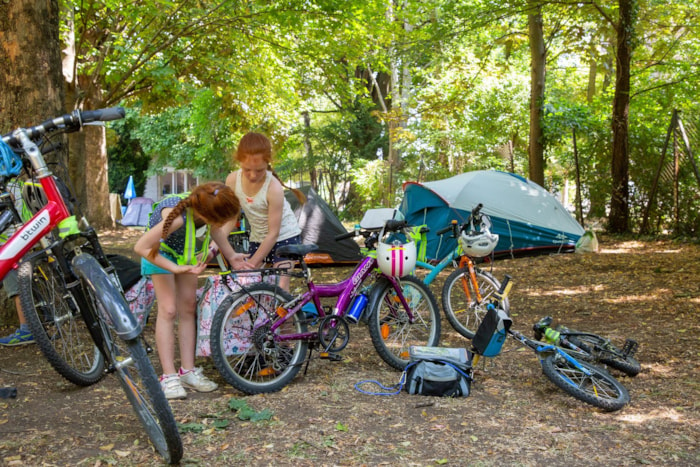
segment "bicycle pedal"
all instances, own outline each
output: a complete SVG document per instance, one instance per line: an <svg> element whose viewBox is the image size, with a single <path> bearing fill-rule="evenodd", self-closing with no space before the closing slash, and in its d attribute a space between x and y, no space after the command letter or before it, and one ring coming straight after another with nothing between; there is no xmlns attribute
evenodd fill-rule
<svg viewBox="0 0 700 467"><path fill-rule="evenodd" d="M338 354L330 352L320 352L319 356L320 356L321 359L327 359L331 361L340 361L342 360L342 356Z"/></svg>
<svg viewBox="0 0 700 467"><path fill-rule="evenodd" d="M625 358L629 357L633 357L636 353L638 348L638 342L632 339L627 339L624 346L622 350L622 353Z"/></svg>

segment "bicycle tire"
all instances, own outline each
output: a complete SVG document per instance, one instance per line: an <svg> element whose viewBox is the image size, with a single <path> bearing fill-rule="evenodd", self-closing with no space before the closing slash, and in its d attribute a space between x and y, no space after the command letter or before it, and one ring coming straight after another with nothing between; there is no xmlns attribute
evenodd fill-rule
<svg viewBox="0 0 700 467"><path fill-rule="evenodd" d="M260 283L249 287L245 290L226 297L215 312L210 336L211 354L215 365L224 379L235 388L247 395L276 392L289 384L298 373L307 353L308 343L302 340L269 340L270 334L265 332L265 327L254 327L271 316L277 316L276 311L281 304L291 300L292 296L287 292L270 284ZM297 334L306 332L306 325L300 318L300 313L296 313L277 329L277 334Z"/></svg>
<svg viewBox="0 0 700 467"><path fill-rule="evenodd" d="M110 365L110 370L115 373L130 403L153 445L167 463L178 464L183 455L183 448L177 425L169 404L164 394L141 337L123 340L117 336L109 308L118 305L112 300L106 299L96 291L116 287L104 270L95 262L87 268L78 270L77 274L81 281L88 302L100 325L105 349ZM125 300L122 306L127 306Z"/></svg>
<svg viewBox="0 0 700 467"><path fill-rule="evenodd" d="M445 315L452 328L465 338L472 339L487 311L486 307L494 293L500 288L500 283L494 276L487 272L475 268L475 274L477 278L477 283L482 300L479 304L476 300L476 293L469 277L469 268L457 268L446 279L442 289L442 304ZM501 303L501 308L509 315L509 301L506 297ZM465 280L471 297L469 300L463 290L463 279Z"/></svg>
<svg viewBox="0 0 700 467"><path fill-rule="evenodd" d="M641 364L635 358L630 356L624 357L619 349L603 337L591 334L581 334L577 335L568 335L567 338L571 343L590 353L596 361L622 372L629 376L633 377L639 374L641 370Z"/></svg>
<svg viewBox="0 0 700 467"><path fill-rule="evenodd" d="M66 289L64 281L56 262L46 255L41 255L21 264L18 271L18 281L20 292L20 303L25 319L37 345L51 366L64 378L74 384L81 386L89 386L103 379L105 366L104 357L96 345L73 297Z"/></svg>
<svg viewBox="0 0 700 467"><path fill-rule="evenodd" d="M544 374L558 387L577 399L607 411L615 411L620 409L630 402L630 397L627 389L608 372L589 363L576 360L580 365L589 371L592 375L587 375L567 359L558 354L554 353L540 360Z"/></svg>
<svg viewBox="0 0 700 467"><path fill-rule="evenodd" d="M369 330L372 342L379 355L387 364L396 369L403 370L409 362L409 346L438 346L440 337L441 325L439 308L436 299L428 287L424 283L414 276L403 276L400 281L404 295L411 306L411 310L416 320L412 325L408 321L408 316L389 281L379 281L370 292L371 298L378 294L369 311Z"/></svg>

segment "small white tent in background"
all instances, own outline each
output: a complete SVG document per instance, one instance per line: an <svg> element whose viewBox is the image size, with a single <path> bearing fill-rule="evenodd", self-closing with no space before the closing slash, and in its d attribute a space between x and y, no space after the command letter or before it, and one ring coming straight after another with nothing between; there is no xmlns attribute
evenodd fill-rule
<svg viewBox="0 0 700 467"><path fill-rule="evenodd" d="M125 226L146 226L148 222L150 212L151 212L154 202L151 198L138 197L131 200L123 217L119 223Z"/></svg>
<svg viewBox="0 0 700 467"><path fill-rule="evenodd" d="M482 212L489 215L493 223L492 232L499 234L500 239L495 251L496 255L518 255L554 252L574 251L577 240L584 234L584 230L557 199L543 188L535 183L515 174L490 170L463 173L447 179L422 183L409 181L404 184L404 197L400 209L409 223L413 225L429 224L427 254L429 258L441 258L456 245L455 240L446 237L441 240L435 233L455 219L462 224L468 217L472 209L479 203L483 204Z"/></svg>

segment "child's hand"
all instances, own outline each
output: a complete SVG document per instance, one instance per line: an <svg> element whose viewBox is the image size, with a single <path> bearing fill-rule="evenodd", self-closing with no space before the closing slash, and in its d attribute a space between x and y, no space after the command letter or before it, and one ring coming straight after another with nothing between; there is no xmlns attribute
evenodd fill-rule
<svg viewBox="0 0 700 467"><path fill-rule="evenodd" d="M193 274L197 275L201 274L205 270L207 266L206 262L201 262L196 265L181 265L177 266L176 274Z"/></svg>
<svg viewBox="0 0 700 467"><path fill-rule="evenodd" d="M230 262L231 264L231 268L237 270L244 270L255 269L255 266L247 261L250 255L248 254L236 253L233 258Z"/></svg>

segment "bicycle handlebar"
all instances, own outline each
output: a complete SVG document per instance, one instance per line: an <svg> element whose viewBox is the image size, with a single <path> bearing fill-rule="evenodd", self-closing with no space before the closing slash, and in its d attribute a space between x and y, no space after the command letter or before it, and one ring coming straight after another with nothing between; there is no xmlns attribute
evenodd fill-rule
<svg viewBox="0 0 700 467"><path fill-rule="evenodd" d="M356 232L354 230L347 233L335 236L335 240L338 241L344 240L345 239L354 237L356 234Z"/></svg>
<svg viewBox="0 0 700 467"><path fill-rule="evenodd" d="M465 231L469 229L469 225L479 221L481 218L480 212L483 207L483 203L479 203L477 206L472 209L468 221L461 225L461 231ZM440 236L452 230L454 238L457 238L459 234L457 227L458 221L453 219L449 225L437 231L436 235Z"/></svg>
<svg viewBox="0 0 700 467"><path fill-rule="evenodd" d="M59 117L47 120L35 126L27 128L21 128L2 136L3 141L10 145L19 145L20 142L16 135L16 131L23 131L30 139L34 140L52 131L63 129L67 132L79 131L84 125L98 121L110 121L120 119L125 117L125 110L121 107L106 108L88 111L75 110L69 114L65 114Z"/></svg>
<svg viewBox="0 0 700 467"><path fill-rule="evenodd" d="M408 225L406 221L404 220L387 220L385 224L385 231L394 232L398 231L404 228Z"/></svg>
<svg viewBox="0 0 700 467"><path fill-rule="evenodd" d="M456 226L457 222L456 220L452 220L450 224L446 227L436 232L436 235L442 235L453 229Z"/></svg>
<svg viewBox="0 0 700 467"><path fill-rule="evenodd" d="M357 228L345 234L340 234L334 237L336 241L340 241L345 239L354 237L359 235L363 235L367 237L368 235L378 229L359 229ZM399 231L407 227L408 223L404 220L386 220L384 228L385 232L394 232Z"/></svg>

